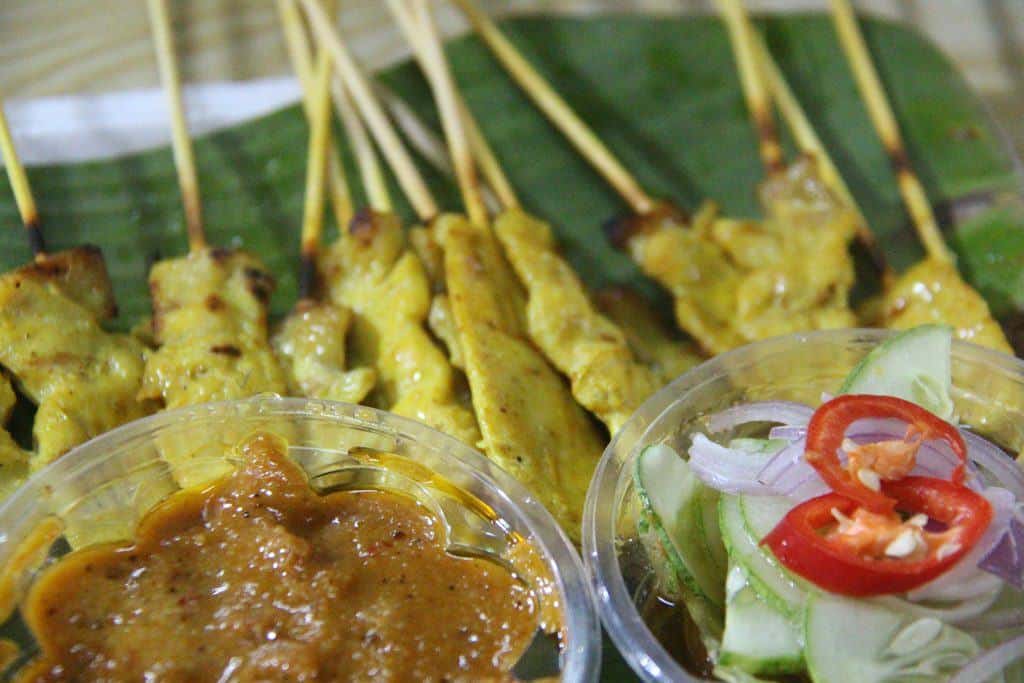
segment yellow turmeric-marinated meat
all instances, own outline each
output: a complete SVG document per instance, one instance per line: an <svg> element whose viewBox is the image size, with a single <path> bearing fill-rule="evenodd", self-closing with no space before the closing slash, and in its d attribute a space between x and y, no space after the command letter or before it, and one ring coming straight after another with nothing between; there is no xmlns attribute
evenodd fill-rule
<svg viewBox="0 0 1024 683"><path fill-rule="evenodd" d="M145 360L143 344L127 335L109 333L102 329L94 312L65 294L66 286L58 280L41 277L22 277L23 272L16 271L0 277L0 362L13 376L23 394L37 406L33 430L35 449L31 462L33 469L46 465L75 446L114 427L147 414L151 406L138 402L136 395L141 384Z"/></svg>
<svg viewBox="0 0 1024 683"><path fill-rule="evenodd" d="M0 429L0 501L9 495L27 478L29 471L30 453L21 448L9 432L5 429ZM16 395L10 382L6 376L0 374L0 424L6 424L10 418L16 403Z"/></svg>
<svg viewBox="0 0 1024 683"><path fill-rule="evenodd" d="M161 261L152 268L149 280L154 309L153 332L159 348L149 356L140 396L145 399L158 399L167 409L207 402L243 398L265 392L284 394L287 389L286 378L268 342L267 307L275 283L258 259L242 251L206 248L176 259Z"/></svg>
<svg viewBox="0 0 1024 683"><path fill-rule="evenodd" d="M556 243L548 225L517 209L511 209L498 216L494 224L494 231L527 294L526 327L529 337L555 367L569 378L573 395L581 405L601 419L613 435L645 400L659 388L660 383L650 368L637 360L618 326L596 310L579 278L568 263L557 252Z"/></svg>
<svg viewBox="0 0 1024 683"><path fill-rule="evenodd" d="M954 326L957 338L985 346L1013 355L1013 351L1000 326L992 317L986 301L976 291L964 282L954 264L926 257L899 277L894 285L887 290L879 301L872 302L867 323L898 329L905 329L927 323L942 323Z"/></svg>
<svg viewBox="0 0 1024 683"><path fill-rule="evenodd" d="M363 211L358 214L342 237L323 252L321 270L331 300L350 309L354 315L351 337L353 359L357 364L375 368L377 375L376 402L380 407L421 421L476 447L481 436L473 413L458 397L450 363L425 329L431 298L431 286L422 262L408 247L398 219L394 215Z"/></svg>
<svg viewBox="0 0 1024 683"><path fill-rule="evenodd" d="M625 247L645 272L667 288L674 297L677 322L709 353L719 353L758 339L801 330L849 327L856 321L848 306L848 295L855 277L848 249L856 224L855 213L832 195L821 182L810 160L802 160L765 183L760 192L767 218L761 221L720 218L713 207L708 206L688 225L669 207L615 224L610 234L617 245Z"/></svg>
<svg viewBox="0 0 1024 683"><path fill-rule="evenodd" d="M444 250L446 282L461 343L475 411L483 436L483 449L489 457L528 487L547 507L571 537L579 540L582 508L587 486L605 442L594 423L573 399L566 384L529 341L524 324L525 311L516 312L515 307L524 305L523 295L491 232L471 225L463 216L443 215L434 224L435 233Z"/></svg>
<svg viewBox="0 0 1024 683"><path fill-rule="evenodd" d="M85 245L58 252L40 255L33 261L5 276L20 281L32 280L38 283L55 286L63 294L90 311L95 318L101 321L116 317L117 309L113 289L102 253L99 248L91 245Z"/></svg>
<svg viewBox="0 0 1024 683"><path fill-rule="evenodd" d="M433 294L427 319L428 327L435 337L440 340L447 350L451 364L460 370L464 370L464 363L449 300L445 291L444 274L443 251L428 228L423 226L417 226L410 229L408 233L410 245L422 263L429 279Z"/></svg>
<svg viewBox="0 0 1024 683"><path fill-rule="evenodd" d="M428 326L431 331L444 345L448 351L450 363L460 370L464 371L465 364L449 298L445 292L433 295L428 316Z"/></svg>
<svg viewBox="0 0 1024 683"><path fill-rule="evenodd" d="M376 371L366 367L346 369L346 339L352 320L352 313L348 308L328 302L302 299L282 323L272 341L287 376L289 389L292 394L314 398L356 403L363 401L373 388L376 381Z"/></svg>
<svg viewBox="0 0 1024 683"><path fill-rule="evenodd" d="M596 299L601 310L616 323L626 336L627 342L638 359L648 365L663 384L667 384L701 362L703 358L697 349L687 341L680 339L676 329L668 324L641 294L631 289L623 287L612 287L598 292Z"/></svg>

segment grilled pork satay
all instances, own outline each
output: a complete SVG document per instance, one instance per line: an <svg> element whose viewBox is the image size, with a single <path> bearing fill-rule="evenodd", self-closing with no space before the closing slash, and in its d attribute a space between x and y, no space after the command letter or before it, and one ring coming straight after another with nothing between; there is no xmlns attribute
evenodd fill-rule
<svg viewBox="0 0 1024 683"><path fill-rule="evenodd" d="M256 257L239 250L220 249L207 245L203 231L200 199L193 156L183 113L171 32L164 0L148 0L162 80L167 91L172 124L172 144L185 210L189 241L189 255L156 263L150 271L149 283L153 304L153 334L159 348L148 358L140 398L157 400L167 409L203 402L241 398L264 392L286 393L286 379L268 342L267 309L275 281Z"/></svg>
<svg viewBox="0 0 1024 683"><path fill-rule="evenodd" d="M377 406L419 420L474 446L481 438L473 412L459 394L454 369L424 327L431 303L432 287L422 263L407 242L400 222L394 212L376 161L364 157L374 153L371 146L355 146L370 205L357 213L335 243L324 250L320 263L326 294L335 304L349 308L353 313L351 340L354 362L375 368L379 380L371 398ZM344 86L373 132L417 213L426 221L437 214L436 203L370 91L369 86L318 1L304 4L322 47L330 50ZM346 127L358 134L358 120Z"/></svg>
<svg viewBox="0 0 1024 683"><path fill-rule="evenodd" d="M288 37L293 64L304 91L303 100L311 125L301 245L300 298L271 341L287 375L290 392L297 395L355 403L363 401L376 383L376 372L371 368L346 369L346 338L352 322L352 310L322 298L319 266L321 237L323 224L323 201L326 178L340 227L345 228L353 218L349 189L339 157L332 153L330 135L330 63L325 53L318 54L315 77L308 73L310 58L306 44L290 45L297 39ZM289 29L285 35L290 35L296 9L289 0L281 0L282 17ZM298 40L305 41L300 23Z"/></svg>
<svg viewBox="0 0 1024 683"><path fill-rule="evenodd" d="M707 206L700 213L708 220L690 222L680 209L649 197L586 125L528 63L473 0L457 0L475 28L511 76L632 207L633 217L610 224L609 235L615 245L627 250L644 271L673 294L677 323L707 351L716 353L761 337L804 329L849 325L853 317L845 304L849 261L844 249L854 222L819 189L811 185L803 195L794 191L808 171L799 167L782 187L769 187L764 197L769 203L769 221L740 221L721 218ZM829 226L815 229L812 235L792 224L824 223ZM828 264L806 255L824 249L829 256ZM840 273L838 278L829 275L832 269ZM787 278L781 287L779 277Z"/></svg>
<svg viewBox="0 0 1024 683"><path fill-rule="evenodd" d="M558 252L550 226L523 210L500 165L481 135L476 144L472 144L473 133L480 135L479 129L458 93L453 91L445 97L455 102L484 175L493 188L501 208L494 222L494 232L527 295L525 328L529 336L550 362L570 380L573 395L581 405L601 419L613 435L640 405L661 386L660 380L648 366L638 361L630 349L622 330L597 310L580 279ZM430 65L430 54L443 61L443 47L431 31L417 27L411 15L405 14L401 3L393 3L410 42L419 44L416 50L424 71L444 69L443 65ZM425 42L432 37L436 42L432 46Z"/></svg>
<svg viewBox="0 0 1024 683"><path fill-rule="evenodd" d="M882 298L873 308L872 323L900 329L931 322L943 322L953 325L959 338L1010 353L1012 349L998 323L994 320L985 300L963 280L956 267L954 256L945 244L923 187L911 167L898 125L887 99L851 7L845 0L832 0L833 16L838 34L874 126L885 148L896 176L901 195L926 252L926 258L901 275L883 294Z"/></svg>
<svg viewBox="0 0 1024 683"><path fill-rule="evenodd" d="M855 209L833 193L822 179L816 157L806 156L791 164L785 164L775 124L768 87L757 63L753 27L746 16L741 0L717 0L728 30L744 93L759 140L759 148L767 178L758 191L767 219L759 225L771 251L761 248L747 257L736 250L762 246L756 243L743 245L743 240L722 240L734 261L744 263L751 258L764 260L765 265L746 278L740 300L745 296L773 302L771 313L790 319L783 321L769 314L764 328L751 330L756 337L769 336L772 331L793 331L800 329L851 327L857 323L848 301L855 276L849 245L858 229L870 245L874 243L873 237Z"/></svg>
<svg viewBox="0 0 1024 683"><path fill-rule="evenodd" d="M701 362L703 357L693 343L682 338L670 319L662 319L644 296L626 287L611 287L596 293L594 299L599 309L623 331L629 346L636 358L650 367L662 384L666 384ZM412 146L440 172L451 178L453 171L445 145L433 130L396 94L378 84L376 89L394 119ZM459 354L454 322L445 321L440 325L432 323L431 327L435 334L454 334L454 345L445 337L444 342ZM439 271L443 271L443 252L432 240L429 244ZM488 206L501 207L497 196L492 192L485 196ZM458 367L463 367L454 354L451 361ZM510 185L506 191L508 198L515 198ZM487 181L492 182L491 174L484 172ZM438 311L432 306L431 317ZM491 188L485 185L482 190L486 192Z"/></svg>
<svg viewBox="0 0 1024 683"><path fill-rule="evenodd" d="M645 297L634 290L624 286L617 286L600 290L596 295L596 302L603 313L621 328L631 349L637 358L651 367L663 384L667 384L703 361L703 357L691 342L681 339L678 331L652 307Z"/></svg>
<svg viewBox="0 0 1024 683"><path fill-rule="evenodd" d="M32 469L44 466L82 442L149 412L150 407L136 400L144 365L142 344L127 335L107 333L100 323L116 313L112 290L101 253L95 247L81 247L54 254L44 252L38 215L28 182L16 153L0 106L0 144L22 218L35 254L34 262L0 276L0 363L14 379L22 394L37 406L33 429L34 453L27 459ZM27 453L9 450L12 443L4 433L3 476L11 472L23 473ZM11 407L7 390L0 411L6 417Z"/></svg>
<svg viewBox="0 0 1024 683"><path fill-rule="evenodd" d="M473 405L483 436L483 449L489 457L524 483L549 509L571 537L579 539L582 506L591 473L603 447L603 439L582 408L576 404L564 382L533 345L526 330L525 297L492 232L462 120L459 104L454 97L446 62L432 39L423 45L435 52L427 58L426 76L435 95L468 215L444 213L430 227L443 252L445 279L472 394ZM418 3L413 11L395 3L399 18L412 11L419 30L434 34L432 19L425 3Z"/></svg>

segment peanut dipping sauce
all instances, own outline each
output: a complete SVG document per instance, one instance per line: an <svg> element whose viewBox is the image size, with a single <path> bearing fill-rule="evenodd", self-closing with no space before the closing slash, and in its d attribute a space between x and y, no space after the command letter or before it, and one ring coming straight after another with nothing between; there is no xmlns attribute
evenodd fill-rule
<svg viewBox="0 0 1024 683"><path fill-rule="evenodd" d="M311 489L304 472L285 455L287 445L276 437L264 434L251 437L241 449L241 467L208 490L176 494L143 518L132 546L106 545L72 552L47 569L33 586L22 608L25 619L41 648L40 656L19 674L18 681L84 680L197 681L471 680L514 680L509 672L537 631L541 609L535 594L508 569L490 561L453 556L445 552L443 522L412 498L384 491L345 491L320 495Z"/></svg>

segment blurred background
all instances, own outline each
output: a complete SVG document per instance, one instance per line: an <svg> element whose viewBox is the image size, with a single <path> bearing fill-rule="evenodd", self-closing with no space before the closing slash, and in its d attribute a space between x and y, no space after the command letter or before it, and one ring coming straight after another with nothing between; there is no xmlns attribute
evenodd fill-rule
<svg viewBox="0 0 1024 683"><path fill-rule="evenodd" d="M0 92L12 103L30 98L156 88L157 76L145 5L141 0L3 0L0 4ZM942 46L990 108L1020 156L1024 156L1024 3L1020 0L860 0L858 9L912 24ZM247 80L287 75L289 69L279 30L275 3L271 0L174 0L171 4L185 83ZM341 23L367 65L382 66L406 56L406 47L392 27L382 0L345 0ZM482 4L497 14L628 12L670 13L711 11L710 3L692 0L487 0ZM750 0L747 5L754 11L810 11L825 9L825 0ZM441 1L440 20L447 35L464 32L467 28L456 10Z"/></svg>

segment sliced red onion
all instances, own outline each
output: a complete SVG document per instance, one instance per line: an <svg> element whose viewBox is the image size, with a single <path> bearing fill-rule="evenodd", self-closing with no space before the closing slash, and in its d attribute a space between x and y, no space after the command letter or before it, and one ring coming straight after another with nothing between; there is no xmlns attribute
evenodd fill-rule
<svg viewBox="0 0 1024 683"><path fill-rule="evenodd" d="M1001 588L1003 579L979 567L979 563L998 545L1009 529L1010 522L1014 514L1016 501L1013 494L1007 489L992 487L980 492L991 503L993 514L992 520L985 532L970 551L965 554L955 565L927 584L908 593L907 598L913 602L930 601L951 602L973 598Z"/></svg>
<svg viewBox="0 0 1024 683"><path fill-rule="evenodd" d="M817 472L804 458L805 442L800 440L783 449L758 475L758 480L768 485L780 495L786 496L798 504L815 497L828 493L830 489Z"/></svg>
<svg viewBox="0 0 1024 683"><path fill-rule="evenodd" d="M797 503L827 492L827 488L804 458L806 423L813 412L808 406L785 402L759 402L734 407L716 414L708 420L711 431L723 431L741 424L756 422L772 422L781 424L770 431L769 438L784 438L792 441L774 456L768 457L722 446L701 435L699 442L696 436L690 455L697 476L709 486L726 492L756 495L785 495ZM972 461L977 461L1002 483L1008 477L1010 491L1024 500L1024 475L997 446L965 430L964 434L969 450L967 485L975 491L982 491L983 484ZM921 445L912 475L948 478L960 461L947 444L940 440L928 440ZM907 424L896 419L862 419L852 424L846 433L857 444L904 438ZM992 582L982 577L972 584L970 594L990 591ZM985 552L991 551L999 539L985 547Z"/></svg>
<svg viewBox="0 0 1024 683"><path fill-rule="evenodd" d="M979 568L1001 579L1019 590L1024 590L1024 522L1018 516L1011 518L1007 529L996 544L984 556L978 565Z"/></svg>
<svg viewBox="0 0 1024 683"><path fill-rule="evenodd" d="M712 441L702 434L695 434L689 452L689 464L692 472L705 484L717 490L732 494L778 495L774 490L757 481L757 474L772 456L767 454L753 453L725 447Z"/></svg>
<svg viewBox="0 0 1024 683"><path fill-rule="evenodd" d="M825 482L815 472L813 476L808 477L796 485L781 493L786 496L798 504L806 501L829 493L831 490Z"/></svg>
<svg viewBox="0 0 1024 683"><path fill-rule="evenodd" d="M763 483L772 486L789 471L795 468L809 469L813 470L804 457L806 443L805 439L800 439L783 448L767 462L762 470L757 473L757 479Z"/></svg>
<svg viewBox="0 0 1024 683"><path fill-rule="evenodd" d="M989 473L999 485L1011 491L1019 501L1024 501L1024 470L1008 455L1000 447L978 435L966 429L960 429L968 447L969 457Z"/></svg>
<svg viewBox="0 0 1024 683"><path fill-rule="evenodd" d="M997 674L1005 669L1016 660L1024 656L1024 635L1020 635L986 651L971 661L957 672L953 677L949 679L949 683L973 683L990 680Z"/></svg>
<svg viewBox="0 0 1024 683"><path fill-rule="evenodd" d="M716 433L728 430L743 424L759 422L775 423L786 425L806 425L813 414L814 409L806 405L794 402L784 401L768 401L742 404L721 411L711 416L708 421L708 428L711 433Z"/></svg>
<svg viewBox="0 0 1024 683"><path fill-rule="evenodd" d="M870 599L875 603L893 610L921 617L930 617L951 624L958 624L972 622L990 611L991 607L1002 591L995 591L971 599L947 604L922 604L911 602L902 597L892 596L882 596Z"/></svg>

